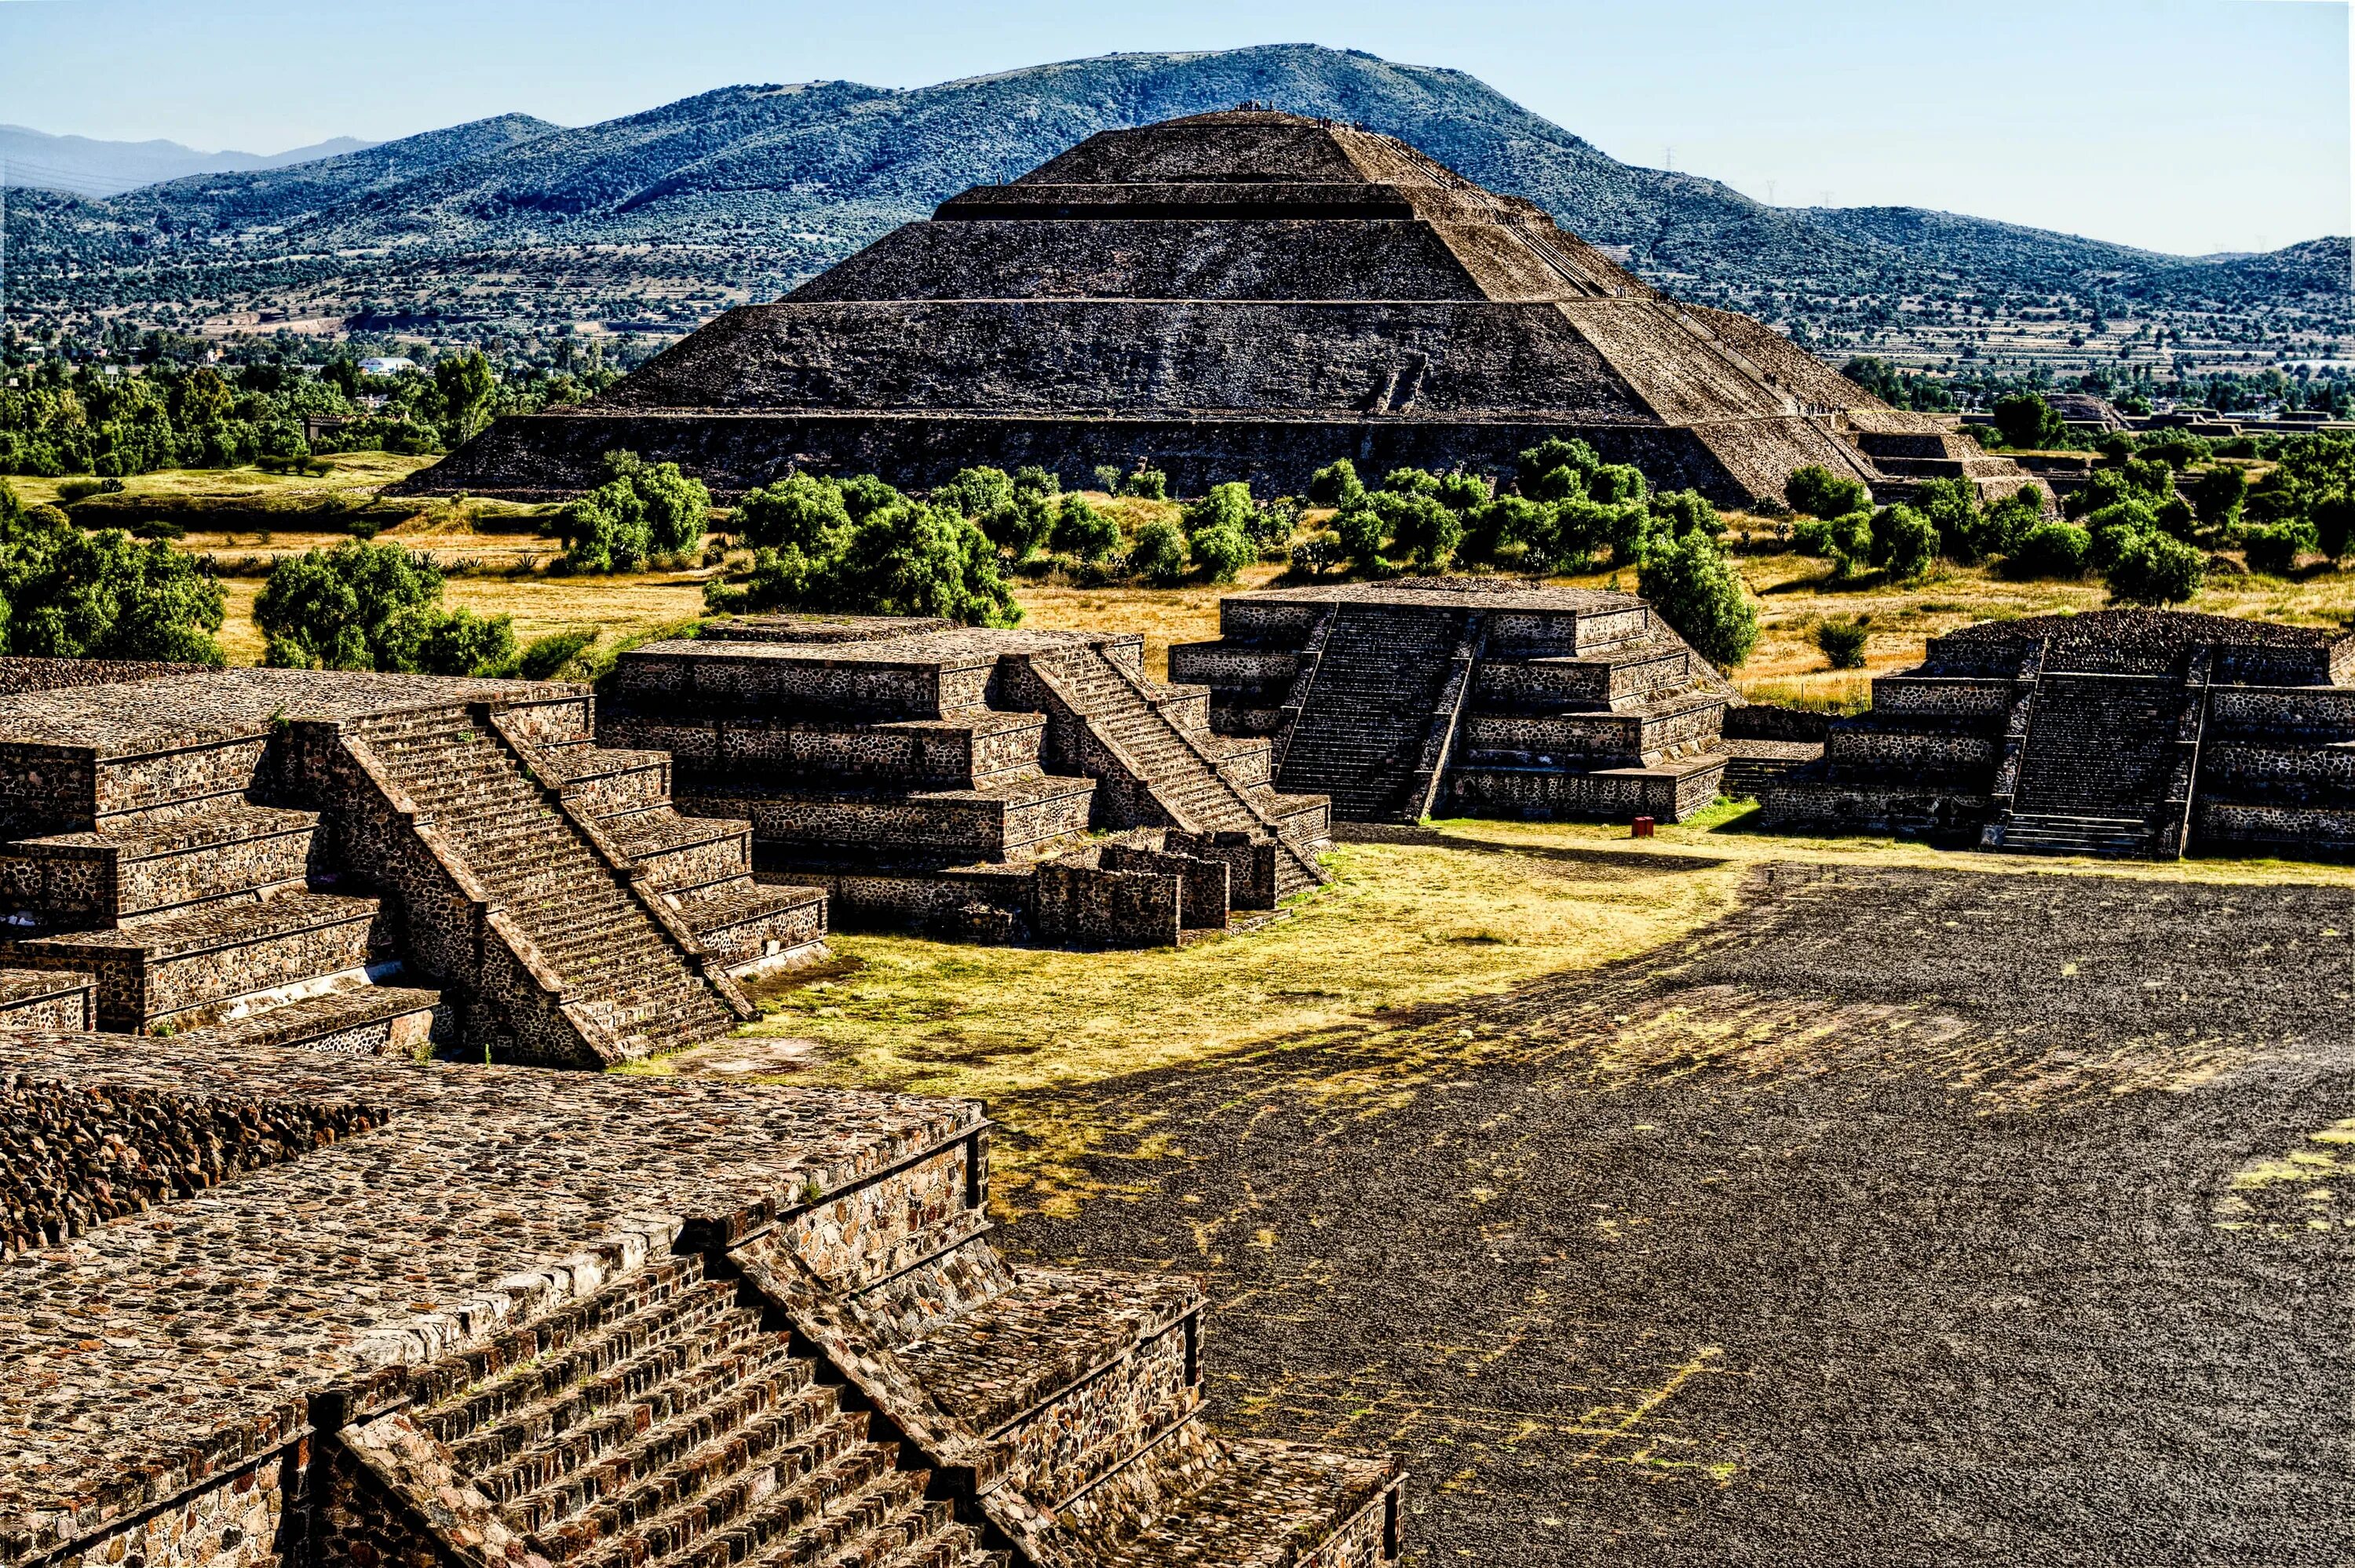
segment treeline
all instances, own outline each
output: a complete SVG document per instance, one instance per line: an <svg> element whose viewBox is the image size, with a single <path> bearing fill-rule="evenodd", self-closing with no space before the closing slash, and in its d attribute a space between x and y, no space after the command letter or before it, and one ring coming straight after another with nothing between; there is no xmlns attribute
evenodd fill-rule
<svg viewBox="0 0 2355 1568"><path fill-rule="evenodd" d="M23 506L8 485L0 482L0 652L15 656L170 661L218 666L225 662L216 637L224 621L224 590L193 558L160 541L137 541L120 530L84 531L53 505Z"/></svg>
<svg viewBox="0 0 2355 1568"><path fill-rule="evenodd" d="M295 463L331 452L378 450L420 455L439 452L468 438L493 417L583 400L612 380L612 373L536 373L502 378L482 354L470 351L444 355L432 366L389 376L368 376L353 359L333 360L316 370L268 360L229 368L162 361L136 372L108 374L106 367L45 358L0 388L0 473L46 477L87 475L113 480L165 469ZM339 421L309 440L305 421Z"/></svg>
<svg viewBox="0 0 2355 1568"><path fill-rule="evenodd" d="M1755 613L1720 547L1721 518L1698 493L1654 493L1635 467L1605 463L1582 441L1551 440L1523 452L1505 481L1401 467L1369 489L1347 459L1316 471L1307 496L1258 500L1243 482L1219 484L1171 519L1150 518L1126 535L1118 520L1042 469L970 468L923 496L907 494L870 475L847 480L798 473L744 495L732 522L738 543L752 549L750 567L706 588L713 611L812 610L943 616L968 624L1011 625L1020 617L1007 576L1064 569L1087 581L1131 580L1163 588L1191 580L1230 583L1252 561L1281 561L1309 576L1345 567L1370 576L1463 567L1550 573L1583 570L1603 559L1636 570L1640 588L1697 648L1721 664L1739 663L1757 640ZM1099 485L1120 495L1164 499L1168 484L1157 470L1098 472ZM1309 503L1334 508L1330 536L1295 542Z"/></svg>
<svg viewBox="0 0 2355 1568"><path fill-rule="evenodd" d="M2355 389L2344 370L2328 366L2318 372L2302 365L2295 369L2159 378L2147 366L2098 367L2062 384L2041 367L2023 375L2006 376L1986 368L1940 372L1902 370L1878 355L1856 355L1841 366L1841 374L1895 408L1929 412L1948 412L1967 408L1993 409L2005 399L2058 392L2082 393L2103 397L2129 414L2149 414L2157 398L2231 414L2266 407L2321 412L2338 419L2355 416Z"/></svg>
<svg viewBox="0 0 2355 1568"><path fill-rule="evenodd" d="M2015 578L2067 578L2095 575L2122 603L2158 605L2186 602L2202 588L2216 550L2240 548L2250 570L2283 577L2307 564L2332 568L2355 549L2355 441L2335 434L2292 437L2282 441L2276 467L2254 481L2243 464L2216 460L2208 442L2181 431L2108 435L2089 483L2063 497L2058 519L2045 514L2042 494L2031 484L1988 505L1965 479L1924 482L1908 503L1872 509L1862 483L1814 466L1793 473L1785 495L1799 518L1788 530L1793 548L1829 561L1834 582L1875 570L1899 581L1919 577L1941 558L1963 566L1990 564Z"/></svg>

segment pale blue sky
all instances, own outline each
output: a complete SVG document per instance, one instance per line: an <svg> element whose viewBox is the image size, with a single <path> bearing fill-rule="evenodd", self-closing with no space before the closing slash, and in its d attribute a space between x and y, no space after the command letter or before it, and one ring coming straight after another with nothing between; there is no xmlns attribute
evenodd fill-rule
<svg viewBox="0 0 2355 1568"><path fill-rule="evenodd" d="M509 110L582 124L732 82L844 78L895 88L1109 51L1312 41L1465 70L1625 160L1701 173L1783 205L1917 204L2183 252L2269 248L2350 228L2348 6L2340 0L1632 0L1539 4L1195 0L1184 5L853 0L767 5L706 0L0 0L0 120L49 131L266 153L344 133L380 140Z"/></svg>

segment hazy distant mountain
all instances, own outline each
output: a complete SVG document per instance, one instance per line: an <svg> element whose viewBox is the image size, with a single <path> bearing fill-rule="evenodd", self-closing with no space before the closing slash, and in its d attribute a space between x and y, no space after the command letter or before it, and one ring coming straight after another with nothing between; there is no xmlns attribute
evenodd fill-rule
<svg viewBox="0 0 2355 1568"><path fill-rule="evenodd" d="M2288 308L2336 321L2348 315L2347 241L2328 239L2232 261L2179 258L1979 219L1908 208L1811 210L1769 207L1712 180L1624 164L1458 70L1397 65L1357 51L1283 45L1223 52L1127 54L1050 65L900 92L844 82L723 89L599 124L565 131L520 114L484 121L292 168L182 178L96 203L50 196L11 206L9 249L29 302L69 313L148 300L194 302L308 289L313 298L455 296L467 277L498 281L415 318L454 323L495 292L506 324L649 311L663 293L677 322L732 298L776 293L971 184L1018 175L1091 133L1249 101L1354 122L1401 136L1485 185L1538 200L1575 233L1621 250L1636 270L1687 296L1798 323L1905 313L1921 298L1972 294L2020 306L2051 294Z"/></svg>
<svg viewBox="0 0 2355 1568"><path fill-rule="evenodd" d="M197 174L273 169L361 151L375 144L346 136L267 156L232 151L206 154L169 141L113 142L72 135L53 135L16 125L0 125L0 157L8 185L95 197L112 196L137 187Z"/></svg>

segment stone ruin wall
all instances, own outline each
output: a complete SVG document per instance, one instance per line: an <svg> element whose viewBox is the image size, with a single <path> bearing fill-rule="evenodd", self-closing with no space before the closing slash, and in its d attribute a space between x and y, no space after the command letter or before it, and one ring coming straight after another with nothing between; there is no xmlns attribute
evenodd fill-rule
<svg viewBox="0 0 2355 1568"><path fill-rule="evenodd" d="M202 666L160 662L108 660L77 660L15 656L0 657L0 697L95 684L123 684L196 673Z"/></svg>
<svg viewBox="0 0 2355 1568"><path fill-rule="evenodd" d="M17 1071L0 1078L0 1253L11 1255L60 1243L95 1226L214 1186L229 1176L281 1162L384 1125L389 1108L361 1102L234 1100L121 1086L80 1089Z"/></svg>

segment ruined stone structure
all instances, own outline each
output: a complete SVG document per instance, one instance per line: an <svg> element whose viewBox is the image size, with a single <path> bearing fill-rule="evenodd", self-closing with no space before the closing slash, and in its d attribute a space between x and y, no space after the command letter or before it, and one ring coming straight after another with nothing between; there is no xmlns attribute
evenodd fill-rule
<svg viewBox="0 0 2355 1568"><path fill-rule="evenodd" d="M651 643L621 657L599 723L603 742L669 753L682 810L750 822L760 874L825 887L840 921L917 926L964 937L1102 946L1173 945L1194 931L1226 929L1237 912L1266 911L1322 879L1315 857L1328 841L1326 801L1271 789L1269 744L1212 734L1207 692L1146 681L1138 635L959 629L936 620L782 615L711 623L698 639Z"/></svg>
<svg viewBox="0 0 2355 1568"><path fill-rule="evenodd" d="M1211 725L1221 735L1267 743L1277 789L1328 795L1335 816L1356 821L1414 821L1429 815L1681 820L1716 799L1727 761L1719 736L1732 688L1636 596L1480 578L1438 578L1272 589L1231 595L1220 601L1220 641L1171 648L1172 677L1209 687Z"/></svg>
<svg viewBox="0 0 2355 1568"><path fill-rule="evenodd" d="M1874 682L1871 711L1831 724L1821 761L1764 784L1762 821L1770 826L1851 826L1973 839L1987 849L2169 858L2202 847L2338 856L2355 849L2355 632L2275 625L2194 613L2121 610L1984 623L1931 641L1923 665Z"/></svg>
<svg viewBox="0 0 2355 1568"><path fill-rule="evenodd" d="M1203 1293L1190 1279L1013 1266L993 1247L986 1208L991 1126L975 1102L320 1054L203 1028L167 1039L0 1029L0 1194L8 1197L0 1286L0 1563L33 1568L607 1567L1080 1568L1374 1568L1398 1560L1401 1472L1392 1460L1214 1436L1202 1423Z"/></svg>
<svg viewBox="0 0 2355 1568"><path fill-rule="evenodd" d="M726 494L799 468L929 486L969 464L1039 464L1077 483L1097 465L1152 463L1187 494L1241 478L1264 493L1301 492L1314 469L1345 455L1375 474L1401 464L1497 472L1546 436L1582 437L1608 461L1636 461L1660 488L1696 487L1724 502L1779 497L1791 470L1813 462L1860 478L1891 500L1921 477L1966 473L1991 491L2016 488L2021 476L1938 418L1892 410L1756 321L1664 296L1525 201L1487 192L1394 138L1284 113L1237 110L1096 135L1010 184L969 189L773 303L730 311L587 405L502 420L401 490L549 498L592 487L607 450L676 461Z"/></svg>
<svg viewBox="0 0 2355 1568"><path fill-rule="evenodd" d="M1 674L0 779L0 1023L71 1024L156 1034L217 1025L241 1038L350 1051L421 1052L431 1040L471 1055L594 1067L712 1039L756 1013L730 977L824 950L825 897L817 889L753 885L746 824L683 817L670 807L667 758L594 747L591 694L573 685L322 672L133 668L65 661L8 661Z"/></svg>

